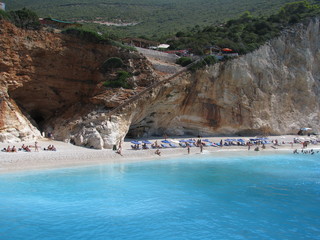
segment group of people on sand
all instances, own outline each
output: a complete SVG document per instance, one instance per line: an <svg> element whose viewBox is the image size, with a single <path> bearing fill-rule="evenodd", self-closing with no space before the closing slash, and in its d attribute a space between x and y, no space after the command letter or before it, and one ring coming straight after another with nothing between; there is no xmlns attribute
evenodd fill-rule
<svg viewBox="0 0 320 240"><path fill-rule="evenodd" d="M4 148L0 151L5 152L15 152L20 151L31 152L31 149L29 149L33 146L29 145L29 146L24 144L21 146L22 147L18 149L14 146L10 147L10 145L6 148Z"/></svg>
<svg viewBox="0 0 320 240"><path fill-rule="evenodd" d="M43 149L43 150L48 151L56 151L56 149L54 145L49 145L48 147Z"/></svg>
<svg viewBox="0 0 320 240"><path fill-rule="evenodd" d="M214 143L207 139L203 140L199 135L197 139L193 138L186 140L181 140L178 147L186 148L188 154L190 154L193 147L198 147L201 153L203 153L204 148L211 146L215 147L236 146L240 146L247 147L248 150L260 151L266 149L268 145L268 147L275 149L283 145L291 144L292 149L294 143L302 143L302 149L306 149L309 144L316 144L320 143L320 140L315 141L314 143L310 141L297 141L297 139L292 140L294 141L286 142L282 140L280 141L277 139L270 140L267 138L258 138L247 140L241 139L235 140L229 139L223 140L222 138L220 142ZM165 144L158 143L158 140L156 140L152 143L146 143L146 141L141 141L144 143L140 146L141 143L133 145L130 147L135 150L146 149L150 148L155 150L154 154L161 156L160 149L167 148L176 148L175 144L168 144L171 146L164 146ZM308 154L306 153L312 154L316 153L313 150L309 151L303 151L300 153ZM121 155L121 147L116 153ZM298 153L296 149L293 153ZM162 141L161 142L167 143L169 142ZM146 144L151 144L150 147Z"/></svg>
<svg viewBox="0 0 320 240"><path fill-rule="evenodd" d="M152 145L151 143L151 147L154 148L162 148L162 146L158 144L157 139Z"/></svg>
<svg viewBox="0 0 320 240"><path fill-rule="evenodd" d="M4 148L0 151L5 152L17 152L17 148L15 146L11 147L9 146L6 148Z"/></svg>
<svg viewBox="0 0 320 240"><path fill-rule="evenodd" d="M131 145L131 148L134 150L140 150L140 145L138 144L133 144L135 145Z"/></svg>
<svg viewBox="0 0 320 240"><path fill-rule="evenodd" d="M14 146L9 146L6 148L4 148L0 151L5 152L19 152L17 151L31 152L32 147L33 148L35 152L39 152L40 147L36 141L34 145L28 145L22 144L21 148L18 148L18 149ZM49 145L48 147L43 149L43 150L48 151L56 151L56 147L53 145Z"/></svg>

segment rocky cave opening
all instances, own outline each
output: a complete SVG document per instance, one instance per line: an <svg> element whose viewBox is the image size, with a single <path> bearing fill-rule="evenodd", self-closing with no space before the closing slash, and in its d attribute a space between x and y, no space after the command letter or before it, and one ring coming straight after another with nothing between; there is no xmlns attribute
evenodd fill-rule
<svg viewBox="0 0 320 240"><path fill-rule="evenodd" d="M38 91L35 89L30 89L29 85L9 91L9 95L15 102L21 111L31 123L33 125L41 132L45 130L48 120L53 117L61 106L58 101L54 101L52 97L47 95L49 93L45 93L45 91Z"/></svg>
<svg viewBox="0 0 320 240"><path fill-rule="evenodd" d="M33 124L37 127L40 132L42 132L44 129L45 118L43 114L40 110L35 109L33 110L29 113L29 115L32 119L34 122Z"/></svg>

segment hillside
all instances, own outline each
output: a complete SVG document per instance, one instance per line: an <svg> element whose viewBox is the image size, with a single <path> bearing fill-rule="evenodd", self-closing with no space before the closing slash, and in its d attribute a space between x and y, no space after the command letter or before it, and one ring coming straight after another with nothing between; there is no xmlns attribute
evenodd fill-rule
<svg viewBox="0 0 320 240"><path fill-rule="evenodd" d="M67 1L59 0L54 1L46 0L13 0L6 2L8 10L16 10L25 7L34 11L41 17L52 17L64 20L81 21L90 22L89 27L104 33L114 34L122 36L139 36L143 35L148 37L157 38L177 32L197 25L202 26L206 26L223 22L237 17L245 11L249 11L254 15L269 15L275 12L285 3L295 2L295 0L249 0L245 1L225 0L160 0L142 0L136 1L122 0L118 1L112 0L71 0ZM110 24L119 24L124 26L110 26L104 25L108 22ZM99 23L93 24L94 20Z"/></svg>
<svg viewBox="0 0 320 240"><path fill-rule="evenodd" d="M308 18L320 15L320 8L318 4L311 4L311 2L305 1L299 1L292 3L288 3L281 7L278 12L269 16L254 16L248 11L244 13L239 17L228 21L226 23L219 26L209 26L202 28L194 28L189 31L179 32L172 38L167 41L172 49L188 49L193 51L194 53L202 55L211 48L211 52L219 52L221 48L228 48L242 55L243 54L251 52L258 48L267 41L279 36L280 32L299 22L305 21Z"/></svg>

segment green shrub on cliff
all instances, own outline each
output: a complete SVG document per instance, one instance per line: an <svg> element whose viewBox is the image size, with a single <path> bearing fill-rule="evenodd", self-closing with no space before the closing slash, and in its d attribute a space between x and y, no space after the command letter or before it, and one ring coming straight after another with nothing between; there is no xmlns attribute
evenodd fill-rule
<svg viewBox="0 0 320 240"><path fill-rule="evenodd" d="M12 23L16 26L20 28L33 30L37 30L40 29L41 25L40 24L38 15L34 12L28 9L24 8L23 9L15 11L11 11L7 12L2 10L0 10L0 19L6 20Z"/></svg>
<svg viewBox="0 0 320 240"><path fill-rule="evenodd" d="M102 84L106 87L115 88L122 88L131 89L134 87L128 82L128 78L132 77L132 74L125 71L118 71L118 74L116 79L114 80L104 82L104 84Z"/></svg>
<svg viewBox="0 0 320 240"><path fill-rule="evenodd" d="M128 45L126 45L114 40L110 40L110 44L114 46L118 47L122 49L126 49L127 50L136 52L137 50L136 48Z"/></svg>
<svg viewBox="0 0 320 240"><path fill-rule="evenodd" d="M214 56L207 56L205 57L192 65L189 69L190 70L194 72L195 71L199 69L201 69L207 66L212 65L218 62L218 59Z"/></svg>
<svg viewBox="0 0 320 240"><path fill-rule="evenodd" d="M80 39L86 41L94 43L110 43L109 40L108 40L104 38L96 32L93 31L80 28L69 28L63 31L62 32L62 33L71 35L75 36Z"/></svg>
<svg viewBox="0 0 320 240"><path fill-rule="evenodd" d="M5 20L10 20L10 15L6 12L2 10L0 10L0 20L4 19Z"/></svg>
<svg viewBox="0 0 320 240"><path fill-rule="evenodd" d="M36 30L40 29L41 25L40 24L38 15L34 12L28 9L24 8L22 10L12 11L10 11L7 15L1 14L0 15L5 16L10 18L4 18L10 21L15 25L20 28L28 29L32 30Z"/></svg>
<svg viewBox="0 0 320 240"><path fill-rule="evenodd" d="M184 67L192 63L193 62L191 58L189 57L182 57L178 59L177 59L176 63Z"/></svg>

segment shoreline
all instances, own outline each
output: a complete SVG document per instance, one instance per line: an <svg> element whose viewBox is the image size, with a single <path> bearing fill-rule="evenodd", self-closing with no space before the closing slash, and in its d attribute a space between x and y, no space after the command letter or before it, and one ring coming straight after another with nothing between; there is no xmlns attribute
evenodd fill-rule
<svg viewBox="0 0 320 240"><path fill-rule="evenodd" d="M33 147L30 152L25 152L21 151L15 152L0 152L0 174L24 171L31 171L64 168L77 167L81 167L99 165L149 161L160 160L185 156L189 157L201 155L199 147L190 147L190 154L187 153L187 149L182 147L161 149L161 157L155 154L156 149L134 150L131 149L131 139L125 139L122 145L122 157L111 149L107 149L99 150L76 146L68 143L45 139L38 140L40 152L35 152ZM248 155L269 153L274 154L288 152L293 152L295 149L302 150L302 143L296 143L291 146L290 142L295 138L304 138L308 141L309 137L303 137L296 135L286 135L282 136L275 136L269 137L270 141L277 139L281 142L287 143L279 146L274 149L272 144L267 144L265 149L260 149L260 151L254 151L254 146L248 151L248 146L230 146L216 147L208 146L203 148L203 155L207 155L227 154L233 155L237 153L245 153ZM21 148L22 142L20 143L0 143L1 150L9 145ZM214 142L227 139L232 137L206 137L203 139L208 139ZM46 151L42 150L51 144L56 146L57 151ZM311 145L305 150L316 149L320 150L320 144L316 145ZM182 139L188 139L188 137L177 137L175 138L168 138L168 140L178 141ZM150 142L158 141L160 143L163 138L149 138ZM26 142L27 145L34 145L34 142ZM244 139L248 139L248 137L241 137Z"/></svg>

